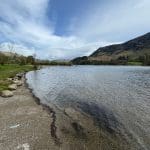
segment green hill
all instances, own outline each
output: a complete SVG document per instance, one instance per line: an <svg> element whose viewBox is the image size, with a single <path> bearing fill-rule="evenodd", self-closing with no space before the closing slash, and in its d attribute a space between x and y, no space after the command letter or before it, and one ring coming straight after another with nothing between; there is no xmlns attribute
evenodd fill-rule
<svg viewBox="0 0 150 150"><path fill-rule="evenodd" d="M137 64L146 65L150 65L150 33L148 33L144 35L136 38L127 42L120 44L112 45L104 47L102 47L97 50L89 56L79 57L72 60L72 63L75 64L94 64L101 65L105 64L120 65Z"/></svg>

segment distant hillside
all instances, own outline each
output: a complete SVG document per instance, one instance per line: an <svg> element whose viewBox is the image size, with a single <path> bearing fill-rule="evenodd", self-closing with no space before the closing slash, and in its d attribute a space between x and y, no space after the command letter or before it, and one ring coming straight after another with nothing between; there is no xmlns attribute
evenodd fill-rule
<svg viewBox="0 0 150 150"><path fill-rule="evenodd" d="M89 56L87 58L87 56L76 58L73 60L72 61L73 64L112 64L116 65L125 64L123 65L129 64L140 63L144 65L149 65L150 63L150 33L148 33L144 35L129 41L122 44L110 45L111 46L102 47L97 50Z"/></svg>

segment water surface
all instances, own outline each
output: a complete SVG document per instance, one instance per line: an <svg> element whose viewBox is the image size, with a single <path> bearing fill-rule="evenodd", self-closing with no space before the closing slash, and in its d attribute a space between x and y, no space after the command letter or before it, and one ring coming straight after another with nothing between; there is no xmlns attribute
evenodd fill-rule
<svg viewBox="0 0 150 150"><path fill-rule="evenodd" d="M130 136L131 139L128 141L132 143L132 140L138 144L140 149L150 149L150 67L140 67L118 66L78 66L64 67L60 67L47 67L37 71L33 71L27 74L27 81L34 94L41 99L42 102L48 104L53 104L60 108L64 108L71 107L77 109L79 109L90 116L94 119L95 125L105 129L111 133L116 132L121 130L127 134L126 136Z"/></svg>

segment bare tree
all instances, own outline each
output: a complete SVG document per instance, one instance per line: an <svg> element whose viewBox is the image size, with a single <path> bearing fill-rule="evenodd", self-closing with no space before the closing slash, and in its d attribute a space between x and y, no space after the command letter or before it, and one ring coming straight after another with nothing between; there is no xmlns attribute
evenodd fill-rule
<svg viewBox="0 0 150 150"><path fill-rule="evenodd" d="M10 58L12 63L14 60L14 58L16 54L15 53L15 47L13 43L8 43L8 49L10 53Z"/></svg>
<svg viewBox="0 0 150 150"><path fill-rule="evenodd" d="M34 68L35 70L39 67L37 67L36 58L36 53L34 53L33 56L33 62Z"/></svg>
<svg viewBox="0 0 150 150"><path fill-rule="evenodd" d="M14 49L14 44L12 43L8 43L8 48L10 53L14 53L15 47Z"/></svg>

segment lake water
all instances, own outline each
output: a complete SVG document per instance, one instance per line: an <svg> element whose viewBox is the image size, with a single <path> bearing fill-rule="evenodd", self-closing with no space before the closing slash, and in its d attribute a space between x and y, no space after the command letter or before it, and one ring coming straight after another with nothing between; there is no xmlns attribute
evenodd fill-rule
<svg viewBox="0 0 150 150"><path fill-rule="evenodd" d="M105 129L110 133L115 132L120 132L124 136L129 139L129 143L134 143L132 149L136 145L138 149L149 150L150 148L150 67L111 66L80 66L62 67L47 67L40 70L36 71L29 72L26 76L27 78L27 82L35 95L40 98L42 103L46 103L48 105L52 104L59 108L66 108L70 107L81 111L91 117L95 121L95 126L99 126L100 128Z"/></svg>

